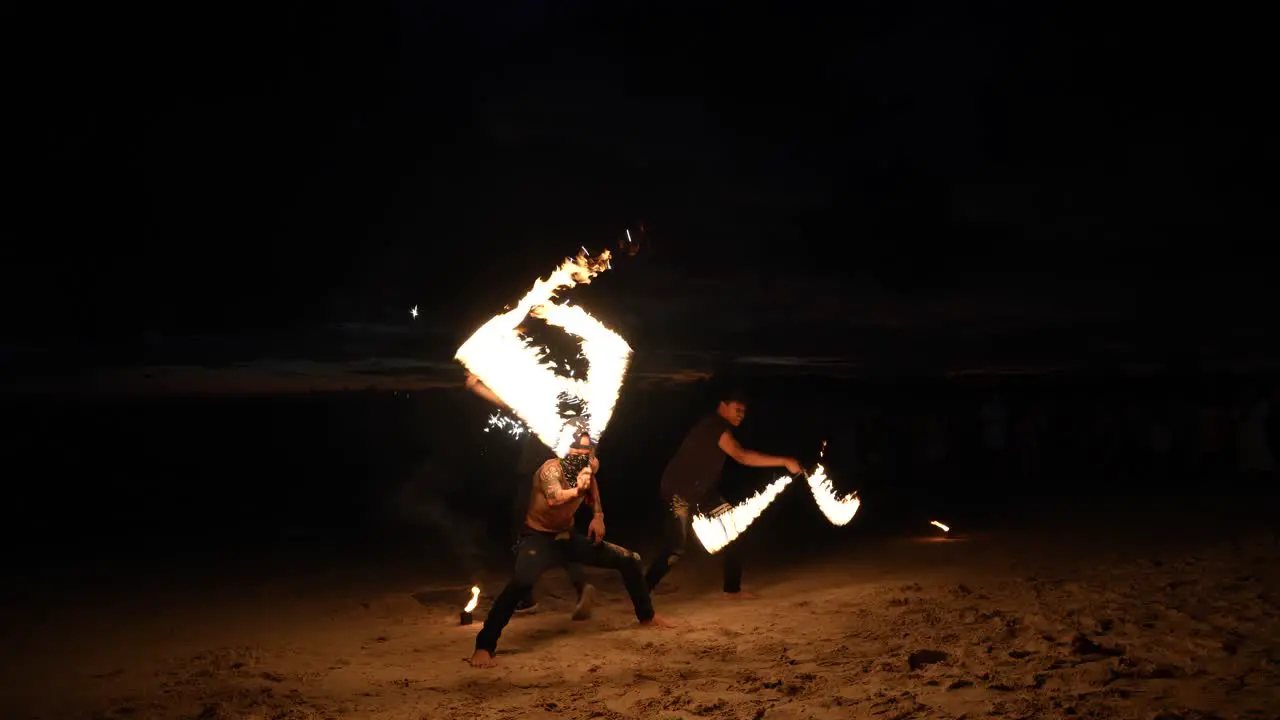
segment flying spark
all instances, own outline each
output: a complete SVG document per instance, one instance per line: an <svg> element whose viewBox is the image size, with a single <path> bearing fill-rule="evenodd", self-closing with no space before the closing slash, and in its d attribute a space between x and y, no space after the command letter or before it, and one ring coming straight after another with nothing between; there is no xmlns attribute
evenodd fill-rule
<svg viewBox="0 0 1280 720"><path fill-rule="evenodd" d="M417 304L411 308L410 313L412 317L416 319L419 313Z"/></svg>
<svg viewBox="0 0 1280 720"><path fill-rule="evenodd" d="M506 432L512 437L518 439L524 436L528 431L528 427L517 418L496 413L490 416L484 432L489 432L495 429Z"/></svg>

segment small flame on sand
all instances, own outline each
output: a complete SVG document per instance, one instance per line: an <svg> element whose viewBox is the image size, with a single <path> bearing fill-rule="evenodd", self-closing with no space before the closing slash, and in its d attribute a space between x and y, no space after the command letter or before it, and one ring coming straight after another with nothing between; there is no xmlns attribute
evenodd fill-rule
<svg viewBox="0 0 1280 720"><path fill-rule="evenodd" d="M807 478L811 492L819 508L831 523L837 526L843 526L849 523L859 510L861 502L856 493L851 493L842 497L837 497L833 486L826 474L825 468L820 462Z"/></svg>
<svg viewBox="0 0 1280 720"><path fill-rule="evenodd" d="M736 506L723 505L715 509L708 515L699 514L694 516L691 522L693 531L709 553L714 554L738 538L747 528L773 501L792 480L790 474L778 478L765 488Z"/></svg>
<svg viewBox="0 0 1280 720"><path fill-rule="evenodd" d="M454 357L502 398L537 438L563 458L572 444L574 428L566 426L560 412L560 401L564 396L581 401L578 415L583 416L593 437L600 438L611 417L633 351L623 339L583 310L566 302L551 304L557 291L588 283L593 277L609 268L610 254L607 250L591 259L584 250L575 258L568 259L545 280L537 279L533 287L515 306L485 322L458 350ZM583 379L563 377L555 373L556 365L546 359L546 351L519 334L520 325L530 313L578 337L589 366Z"/></svg>
<svg viewBox="0 0 1280 720"><path fill-rule="evenodd" d="M470 613L474 611L478 604L478 600L480 589L477 585L471 588L472 597L466 605L464 609L464 612Z"/></svg>
<svg viewBox="0 0 1280 720"><path fill-rule="evenodd" d="M950 528L946 525L938 521L932 520L930 524L939 528L945 532L949 532Z"/></svg>

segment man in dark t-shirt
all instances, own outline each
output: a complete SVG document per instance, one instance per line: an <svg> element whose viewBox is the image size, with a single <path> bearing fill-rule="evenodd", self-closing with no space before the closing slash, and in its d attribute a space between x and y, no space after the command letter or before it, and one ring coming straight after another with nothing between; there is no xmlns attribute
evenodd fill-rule
<svg viewBox="0 0 1280 720"><path fill-rule="evenodd" d="M742 447L733 436L732 429L740 425L746 414L746 400L740 393L732 392L722 395L715 412L701 419L694 425L665 469L661 482L661 495L667 507L663 550L654 560L646 572L646 580L651 592L685 552L693 513L708 511L724 502L718 487L726 456L750 467L783 467L792 473L802 473L802 468L795 458L768 455ZM730 546L721 551L724 556L723 592L726 599L747 599L755 596L743 592L741 586L742 567L735 549Z"/></svg>

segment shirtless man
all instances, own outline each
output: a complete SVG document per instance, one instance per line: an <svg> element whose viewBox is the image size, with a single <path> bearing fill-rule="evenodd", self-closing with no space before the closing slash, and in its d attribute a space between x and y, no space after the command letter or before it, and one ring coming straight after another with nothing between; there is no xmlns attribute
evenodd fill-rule
<svg viewBox="0 0 1280 720"><path fill-rule="evenodd" d="M527 477L554 454L531 433L526 433L521 440L521 451L513 484L515 488L513 527L514 539L518 543L528 506L530 488ZM576 592L577 600L571 616L575 620L585 620L591 617L597 588L587 582L581 564L568 562L564 567ZM474 375L468 372L464 386L475 394L502 409L510 408L491 388ZM516 606L515 613L531 613L537 610L538 605L534 597L533 589L531 585ZM603 524L603 509L599 502L597 489L587 500L591 505L593 512L593 521L598 518Z"/></svg>
<svg viewBox="0 0 1280 720"><path fill-rule="evenodd" d="M475 667L493 666L498 639L512 616L519 601L549 567L566 562L576 562L620 571L640 625L648 627L672 627L670 622L655 614L644 578L639 555L627 549L603 541L604 525L602 520L593 520L586 537L577 532L573 524L574 514L586 496L599 497L595 479L600 464L594 456L595 442L585 431L579 431L572 447L564 459L548 459L531 479L533 489L517 549L517 559L512 577L494 602L476 639L475 650L470 662Z"/></svg>

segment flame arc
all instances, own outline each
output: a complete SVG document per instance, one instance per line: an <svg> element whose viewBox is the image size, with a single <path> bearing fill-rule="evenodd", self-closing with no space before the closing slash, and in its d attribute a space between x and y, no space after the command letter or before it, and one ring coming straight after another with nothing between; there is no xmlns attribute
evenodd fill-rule
<svg viewBox="0 0 1280 720"><path fill-rule="evenodd" d="M709 553L714 554L736 540L791 482L792 476L780 476L759 492L735 506L723 505L710 513L695 515L691 522L695 534ZM856 493L838 497L823 465L819 462L812 473L805 474L812 495L820 510L833 525L846 526L858 512L861 502Z"/></svg>
<svg viewBox="0 0 1280 720"><path fill-rule="evenodd" d="M859 510L861 502L856 493L851 493L842 497L837 497L834 487L826 474L825 468L820 462L807 478L811 493L820 510L833 525L843 526L849 523Z"/></svg>
<svg viewBox="0 0 1280 720"><path fill-rule="evenodd" d="M474 611L478 604L480 590L477 586L473 586L471 589L472 596L464 608L464 612L470 613Z"/></svg>
<svg viewBox="0 0 1280 720"><path fill-rule="evenodd" d="M708 514L698 514L693 517L691 523L694 533L709 553L714 554L738 538L747 528L773 501L790 483L792 478L789 474L776 479L759 492L735 506L722 506Z"/></svg>
<svg viewBox="0 0 1280 720"><path fill-rule="evenodd" d="M610 253L606 250L593 259L584 251L575 258L566 259L547 279L537 279L529 292L511 308L495 316L474 332L459 348L454 357L498 395L538 439L563 458L572 444L574 428L566 427L560 408L562 398L576 399L582 407L575 412L598 441L612 417L617 398L630 363L632 350L625 340L581 308L567 302L551 303L557 292L588 282L609 267ZM520 325L530 313L578 338L589 366L582 380L557 374L557 364L547 359L547 351L529 340L520 333Z"/></svg>

